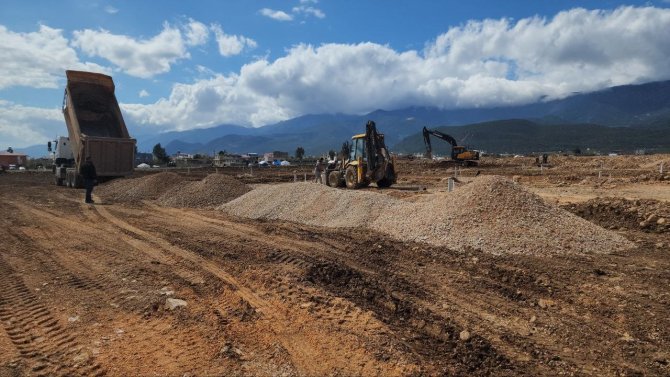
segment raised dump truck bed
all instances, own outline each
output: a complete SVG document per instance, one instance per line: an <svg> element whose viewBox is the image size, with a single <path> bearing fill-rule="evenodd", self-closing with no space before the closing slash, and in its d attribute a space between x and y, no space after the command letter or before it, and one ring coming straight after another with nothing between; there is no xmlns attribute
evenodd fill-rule
<svg viewBox="0 0 670 377"><path fill-rule="evenodd" d="M115 95L115 86L111 77L104 74L66 70L67 82L63 103L63 112L69 135L69 144L71 151L71 157L58 154L58 144L56 152L57 165L61 163L56 171L56 183L60 185L64 182L71 186L80 186L80 180L78 174L79 168L87 157L91 157L101 180L128 175L132 173L134 164L134 152L136 140L130 137Z"/></svg>

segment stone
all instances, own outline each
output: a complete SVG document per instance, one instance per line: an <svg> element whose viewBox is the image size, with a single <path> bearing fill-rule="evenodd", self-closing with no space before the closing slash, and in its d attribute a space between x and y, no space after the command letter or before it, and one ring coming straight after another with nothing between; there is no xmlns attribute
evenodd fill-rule
<svg viewBox="0 0 670 377"><path fill-rule="evenodd" d="M538 306L540 306L540 308L545 309L549 308L555 305L555 303L553 300L547 299L539 299L538 302Z"/></svg>
<svg viewBox="0 0 670 377"><path fill-rule="evenodd" d="M530 319L530 322L533 323L537 320L537 317L534 315L532 315Z"/></svg>
<svg viewBox="0 0 670 377"><path fill-rule="evenodd" d="M460 332L459 337L460 340L465 341L469 340L471 336L470 332L466 330L464 330Z"/></svg>
<svg viewBox="0 0 670 377"><path fill-rule="evenodd" d="M664 218L662 217L660 218L655 222L659 225L663 225L667 223L667 220Z"/></svg>
<svg viewBox="0 0 670 377"><path fill-rule="evenodd" d="M658 216L656 214L652 214L648 216L646 220L647 223L652 223L657 221L658 220Z"/></svg>
<svg viewBox="0 0 670 377"><path fill-rule="evenodd" d="M659 242L655 244L656 248L662 249L665 245L663 242Z"/></svg>
<svg viewBox="0 0 670 377"><path fill-rule="evenodd" d="M174 291L169 288L168 286L165 286L159 290L159 294L162 295L170 296L174 294Z"/></svg>
<svg viewBox="0 0 670 377"><path fill-rule="evenodd" d="M188 303L184 300L172 298L167 298L165 304L166 308L169 310L174 310L180 307L186 307Z"/></svg>

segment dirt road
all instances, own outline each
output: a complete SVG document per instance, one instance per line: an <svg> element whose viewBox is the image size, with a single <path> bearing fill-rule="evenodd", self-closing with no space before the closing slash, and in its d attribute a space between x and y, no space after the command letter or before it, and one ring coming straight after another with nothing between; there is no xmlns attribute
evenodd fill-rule
<svg viewBox="0 0 670 377"><path fill-rule="evenodd" d="M0 287L0 375L408 375L670 375L670 267L668 234L646 233L633 229L621 232L640 247L628 254L550 257L495 256L473 251L464 253L418 244L392 241L380 234L233 218L216 211L165 208L154 205L82 204L82 192L48 185L48 176L36 174L6 174L0 177Z"/></svg>

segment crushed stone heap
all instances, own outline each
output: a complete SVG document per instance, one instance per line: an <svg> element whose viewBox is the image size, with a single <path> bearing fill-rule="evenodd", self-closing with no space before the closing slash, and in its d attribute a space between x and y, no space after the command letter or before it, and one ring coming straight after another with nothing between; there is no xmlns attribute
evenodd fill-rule
<svg viewBox="0 0 670 377"><path fill-rule="evenodd" d="M184 177L172 172L162 172L137 178L125 179L118 179L103 185L96 190L96 194L107 200L122 202L138 202L144 200L155 200L168 190L184 181Z"/></svg>
<svg viewBox="0 0 670 377"><path fill-rule="evenodd" d="M386 195L371 192L336 189L312 183L295 183L260 187L218 208L231 214L244 217L285 220L328 227L368 227L399 240L423 242L460 251L472 248L495 254L510 253L545 255L572 253L606 253L623 251L635 247L632 243L616 233L604 229L549 203L517 184L499 176L483 176L451 193L437 193L417 202L408 202L392 198Z"/></svg>
<svg viewBox="0 0 670 377"><path fill-rule="evenodd" d="M511 253L541 255L572 253L609 253L632 249L635 245L618 234L607 230L547 202L518 184L499 176L483 176L449 194L435 196L425 201L416 203L401 203L389 208L372 224L372 228L401 239L424 242L457 250L472 248L496 254Z"/></svg>
<svg viewBox="0 0 670 377"><path fill-rule="evenodd" d="M165 191L157 200L160 205L172 207L207 208L215 207L234 199L252 190L247 185L231 176L223 174L213 173L199 181L184 182Z"/></svg>
<svg viewBox="0 0 670 377"><path fill-rule="evenodd" d="M331 227L361 227L367 225L378 216L382 209L397 201L387 196L374 193L336 189L320 184L305 182L261 186L246 194L218 208L233 215L255 219L261 218L292 221L312 225Z"/></svg>

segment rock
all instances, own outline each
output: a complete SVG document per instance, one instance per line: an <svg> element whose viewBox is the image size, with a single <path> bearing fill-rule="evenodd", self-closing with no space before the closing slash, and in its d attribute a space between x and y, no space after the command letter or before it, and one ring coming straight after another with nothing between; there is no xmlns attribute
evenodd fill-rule
<svg viewBox="0 0 670 377"><path fill-rule="evenodd" d="M305 309L309 308L314 304L310 303L304 303L299 306L304 309Z"/></svg>
<svg viewBox="0 0 670 377"><path fill-rule="evenodd" d="M470 332L466 330L464 330L460 332L459 337L460 340L465 341L469 340L471 336Z"/></svg>
<svg viewBox="0 0 670 377"><path fill-rule="evenodd" d="M659 225L663 225L666 224L667 220L665 218L662 217L660 218L655 222Z"/></svg>
<svg viewBox="0 0 670 377"><path fill-rule="evenodd" d="M68 322L72 323L75 322L79 321L80 317L78 316L68 317Z"/></svg>
<svg viewBox="0 0 670 377"><path fill-rule="evenodd" d="M168 286L165 286L159 290L159 294L162 295L170 296L174 294L174 291L169 288Z"/></svg>
<svg viewBox="0 0 670 377"><path fill-rule="evenodd" d="M643 221L639 223L639 227L642 228L646 228L648 225L649 224L645 221Z"/></svg>
<svg viewBox="0 0 670 377"><path fill-rule="evenodd" d="M165 305L168 310L174 310L180 307L186 307L188 303L184 300L172 298L167 298L166 301Z"/></svg>
<svg viewBox="0 0 670 377"><path fill-rule="evenodd" d="M555 303L553 300L547 299L539 299L538 302L538 306L543 309L546 309L551 307L555 305Z"/></svg>
<svg viewBox="0 0 670 377"><path fill-rule="evenodd" d="M530 322L533 323L537 320L537 317L534 315L532 315L530 319Z"/></svg>
<svg viewBox="0 0 670 377"><path fill-rule="evenodd" d="M645 221L648 223L652 223L657 221L658 220L658 216L655 214L650 214Z"/></svg>
<svg viewBox="0 0 670 377"><path fill-rule="evenodd" d="M659 242L655 244L655 247L661 249L666 245L662 242Z"/></svg>

